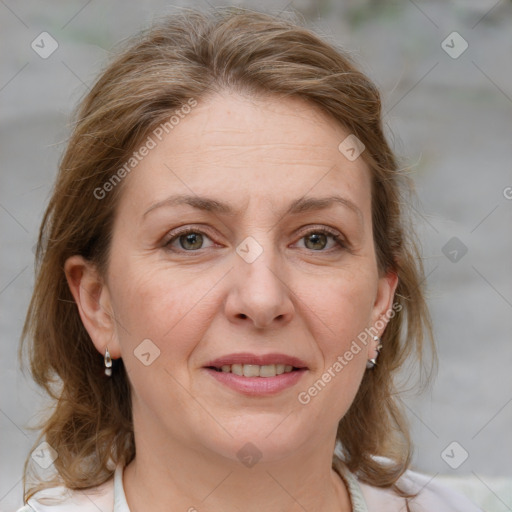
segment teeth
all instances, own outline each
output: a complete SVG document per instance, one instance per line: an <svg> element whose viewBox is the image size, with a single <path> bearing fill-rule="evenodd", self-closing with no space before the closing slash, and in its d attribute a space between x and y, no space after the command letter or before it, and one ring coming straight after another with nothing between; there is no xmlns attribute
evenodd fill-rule
<svg viewBox="0 0 512 512"><path fill-rule="evenodd" d="M290 372L294 369L292 365L276 364L264 365L262 366L250 364L235 364L231 365L222 365L220 369L225 373L232 373L239 376L250 377L274 377L281 374Z"/></svg>
<svg viewBox="0 0 512 512"><path fill-rule="evenodd" d="M272 377L276 376L276 365L265 365L260 367L259 368L259 376L262 377Z"/></svg>
<svg viewBox="0 0 512 512"><path fill-rule="evenodd" d="M260 367L256 365L244 364L243 367L243 375L246 377L258 377L260 374Z"/></svg>
<svg viewBox="0 0 512 512"><path fill-rule="evenodd" d="M243 375L243 365L239 364L234 364L232 365L231 366L231 373L241 376Z"/></svg>

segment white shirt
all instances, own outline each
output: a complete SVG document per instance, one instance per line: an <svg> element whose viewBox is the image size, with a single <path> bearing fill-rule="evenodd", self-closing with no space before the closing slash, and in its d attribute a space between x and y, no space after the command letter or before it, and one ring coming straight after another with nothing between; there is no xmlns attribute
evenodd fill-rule
<svg viewBox="0 0 512 512"><path fill-rule="evenodd" d="M24 507L20 508L17 512L56 512L60 511L75 512L130 512L126 499L123 486L123 467L119 465L116 469L113 477L99 487L82 491L73 491L60 486L40 491L30 498ZM416 498L408 502L410 512L484 512L463 495L438 482L432 477L408 470L402 476L398 482L403 490L420 493ZM342 465L342 477L346 484L352 504L352 512L403 512L407 510L405 499L398 496L389 489L377 488L361 482Z"/></svg>

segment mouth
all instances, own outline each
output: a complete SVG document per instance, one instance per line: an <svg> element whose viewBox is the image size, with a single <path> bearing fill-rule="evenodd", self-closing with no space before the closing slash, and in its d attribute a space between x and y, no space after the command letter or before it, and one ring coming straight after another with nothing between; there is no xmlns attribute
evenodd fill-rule
<svg viewBox="0 0 512 512"><path fill-rule="evenodd" d="M239 364L223 365L219 367L215 366L209 366L205 368L224 373L231 373L239 376L248 377L255 377L268 378L275 377L284 373L289 373L294 371L298 371L302 369L288 364L279 363L277 364L262 365L250 364Z"/></svg>
<svg viewBox="0 0 512 512"><path fill-rule="evenodd" d="M211 361L203 367L211 377L223 385L243 394L253 396L262 396L276 394L288 388L295 386L309 368L303 361L295 357L282 354L274 354L258 355L246 353L228 355Z"/></svg>

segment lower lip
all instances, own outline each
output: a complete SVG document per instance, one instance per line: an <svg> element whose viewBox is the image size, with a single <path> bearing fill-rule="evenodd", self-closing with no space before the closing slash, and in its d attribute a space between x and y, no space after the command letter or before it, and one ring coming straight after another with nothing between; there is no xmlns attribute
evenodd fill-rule
<svg viewBox="0 0 512 512"><path fill-rule="evenodd" d="M270 395L278 393L296 384L307 370L303 369L281 374L274 377L249 377L239 376L235 374L226 372L220 372L208 368L204 369L215 379L230 388L241 393L252 396Z"/></svg>

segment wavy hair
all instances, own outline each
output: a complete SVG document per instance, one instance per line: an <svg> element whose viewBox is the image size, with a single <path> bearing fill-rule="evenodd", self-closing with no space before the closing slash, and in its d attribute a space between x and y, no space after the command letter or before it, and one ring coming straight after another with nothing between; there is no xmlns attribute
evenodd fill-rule
<svg viewBox="0 0 512 512"><path fill-rule="evenodd" d="M301 98L330 116L362 141L367 149L361 154L371 172L373 233L379 272L394 271L399 276L395 297L401 311L390 319L381 340L385 347L374 370L366 372L353 403L338 425L337 441L341 451L333 453L333 468L342 461L363 481L379 487L393 487L410 464L412 451L406 418L398 395L396 376L408 358L420 363L428 341L435 357L432 327L423 289L424 273L420 251L407 208L413 193L412 181L398 164L383 132L380 94L371 80L360 71L347 53L305 27L303 21L239 8L220 8L207 13L190 9L164 18L129 40L104 70L76 110L71 136L61 160L53 192L42 220L36 252L36 279L21 338L19 356L28 358L33 379L49 394L54 407L37 428L41 432L34 446L45 439L58 454L53 478L38 479L27 488L30 455L24 465L25 500L41 489L58 484L73 489L84 489L99 485L111 477L116 464L128 464L135 456L129 380L121 358L115 361L112 376L106 380L103 374L103 356L97 352L80 318L63 270L67 257L80 254L95 264L101 273L106 271L114 216L123 187L121 182L100 200L95 195L151 133L192 98L199 100L222 90L251 94ZM434 369L422 360L421 369Z"/></svg>

